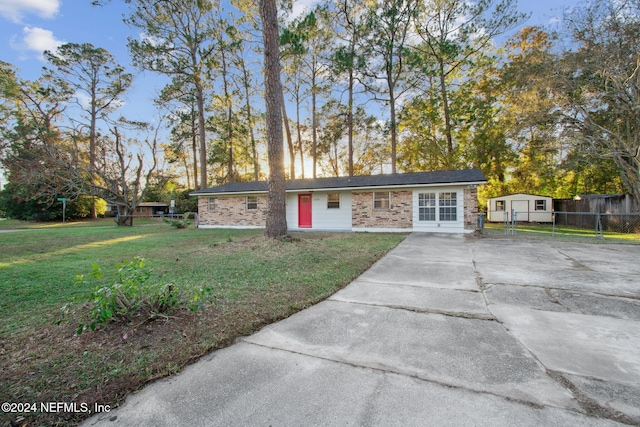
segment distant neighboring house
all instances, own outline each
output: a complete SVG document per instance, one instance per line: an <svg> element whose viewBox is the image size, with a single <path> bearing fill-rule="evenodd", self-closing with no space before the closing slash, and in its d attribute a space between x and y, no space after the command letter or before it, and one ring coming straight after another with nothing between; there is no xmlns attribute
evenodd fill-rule
<svg viewBox="0 0 640 427"><path fill-rule="evenodd" d="M486 183L486 179L479 169L426 172L381 175L290 180L286 182L286 209L287 223L290 230L303 230L397 232L420 231L461 233L474 231L477 223L477 185ZM267 181L231 183L190 193L198 197L198 223L200 228L265 228L267 205Z"/></svg>
<svg viewBox="0 0 640 427"><path fill-rule="evenodd" d="M518 193L488 199L487 208L487 220L490 222L502 222L506 220L512 220L512 212L516 212L516 220L520 222L541 222L539 223L553 222L552 214L553 208L553 199L550 197L530 194Z"/></svg>
<svg viewBox="0 0 640 427"><path fill-rule="evenodd" d="M144 202L140 203L136 209L135 216L144 216L148 217L156 215L163 215L168 214L169 208L169 204L165 203L155 202Z"/></svg>
<svg viewBox="0 0 640 427"><path fill-rule="evenodd" d="M159 215L164 215L168 214L169 208L169 204L165 203L157 202L143 202L137 206L134 216L140 216L147 217ZM108 205L107 210L105 214L107 216L115 216L116 212L118 212L118 207L114 205Z"/></svg>

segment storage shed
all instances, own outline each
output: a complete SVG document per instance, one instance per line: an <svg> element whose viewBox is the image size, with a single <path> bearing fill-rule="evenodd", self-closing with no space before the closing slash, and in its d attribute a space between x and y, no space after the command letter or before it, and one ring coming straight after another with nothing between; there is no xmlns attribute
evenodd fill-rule
<svg viewBox="0 0 640 427"><path fill-rule="evenodd" d="M553 199L550 197L530 194L518 193L488 199L487 208L487 220L490 222L502 222L508 220L512 220L511 212L516 213L516 220L519 222L533 222L548 223L552 222Z"/></svg>

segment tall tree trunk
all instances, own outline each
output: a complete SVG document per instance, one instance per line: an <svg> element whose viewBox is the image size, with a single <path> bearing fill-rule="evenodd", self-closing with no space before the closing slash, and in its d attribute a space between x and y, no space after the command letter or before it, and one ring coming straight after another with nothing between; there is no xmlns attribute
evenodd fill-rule
<svg viewBox="0 0 640 427"><path fill-rule="evenodd" d="M188 189L192 188L191 185L191 181L189 169L189 163L187 159L187 157L183 157L183 165L185 169L185 171L187 182L187 187Z"/></svg>
<svg viewBox="0 0 640 427"><path fill-rule="evenodd" d="M191 130L192 142L193 162L193 166L194 186L193 188L197 190L199 188L198 183L198 148L197 133L195 116L195 112L192 106L191 117Z"/></svg>
<svg viewBox="0 0 640 427"><path fill-rule="evenodd" d="M205 125L204 108L204 95L201 80L197 75L195 80L196 94L196 104L198 116L198 127L200 159L200 189L205 189L207 185L207 154Z"/></svg>
<svg viewBox="0 0 640 427"><path fill-rule="evenodd" d="M391 72L389 71L387 80L388 84L390 107L390 120L391 142L391 173L396 173L396 155L397 137L396 114L395 96L394 89L394 83L391 76Z"/></svg>
<svg viewBox="0 0 640 427"><path fill-rule="evenodd" d="M300 156L301 164L301 178L305 178L304 167L304 156L303 151L301 131L300 112L300 100L299 91L296 91L296 118L297 134L297 138Z"/></svg>
<svg viewBox="0 0 640 427"><path fill-rule="evenodd" d="M353 92L354 82L353 67L350 67L349 74L348 102L348 113L347 117L348 125L348 176L354 176L353 151L353 133L354 129L353 122ZM352 45L352 55L354 50Z"/></svg>
<svg viewBox="0 0 640 427"><path fill-rule="evenodd" d="M286 199L286 192L284 168L282 118L283 105L281 105L283 96L280 78L278 17L277 12L276 0L260 0L260 11L263 27L264 53L266 117L267 142L269 168L268 201L265 235L271 238L281 237L287 234L286 211L285 205Z"/></svg>
<svg viewBox="0 0 640 427"><path fill-rule="evenodd" d="M233 114L231 105L228 108L228 125L227 123L228 128L227 132L228 144L229 157L228 164L228 175L229 177L228 182L235 182L234 159L233 136L233 126L231 122L232 118L232 114Z"/></svg>
<svg viewBox="0 0 640 427"><path fill-rule="evenodd" d="M260 168L253 125L253 119L250 98L249 76L244 59L242 58L241 63L243 74L244 85L245 93L245 97L247 116L247 124L249 128L250 136L250 143L252 152L253 164L254 177L254 181L259 181Z"/></svg>
<svg viewBox="0 0 640 427"><path fill-rule="evenodd" d="M302 140L299 140L299 150L301 165L300 169L301 173L301 178L303 179L305 178L304 159L304 154L302 146Z"/></svg>
<svg viewBox="0 0 640 427"><path fill-rule="evenodd" d="M228 182L232 183L235 182L234 161L233 136L233 127L232 120L233 116L232 103L231 103L228 85L227 70L226 57L224 49L222 51L222 72L224 95L225 102L227 105L227 132L228 164Z"/></svg>
<svg viewBox="0 0 640 427"><path fill-rule="evenodd" d="M317 176L317 119L316 82L315 67L314 67L312 79L311 93L312 95L312 141L313 175L314 180Z"/></svg>
<svg viewBox="0 0 640 427"><path fill-rule="evenodd" d="M444 68L444 64L441 60L440 65L440 88L443 104L444 115L445 125L445 131L447 143L447 150L448 158L447 163L451 168L453 165L452 158L453 152L454 146L453 148L452 131L450 117L450 111L448 101L448 96L446 88L446 76Z"/></svg>
<svg viewBox="0 0 640 427"><path fill-rule="evenodd" d="M348 176L354 176L353 147L353 136L354 130L353 117L354 95L353 97L355 77L354 76L354 70L356 62L356 42L358 35L358 31L355 22L351 18L349 11L350 9L346 0L341 3L341 12L342 12L350 30L349 53L349 62L348 105L347 121L348 129Z"/></svg>
<svg viewBox="0 0 640 427"><path fill-rule="evenodd" d="M96 128L97 114L95 101L92 101L91 108L90 138L90 160L91 180L90 184L92 201L91 203L90 214L91 219L97 219L96 204L96 193L95 189L96 179L96 159L97 141ZM94 84L92 87L92 100L96 100L96 89Z"/></svg>
<svg viewBox="0 0 640 427"><path fill-rule="evenodd" d="M290 179L295 179L295 151L293 145L292 137L287 114L286 110L284 97L284 93L281 86L280 103L282 112L282 116L286 132L287 142L289 151L290 165Z"/></svg>
<svg viewBox="0 0 640 427"><path fill-rule="evenodd" d="M334 175L335 177L339 177L340 176L339 157L338 148L338 144L334 144L333 146L334 152L334 156L335 162L333 162Z"/></svg>

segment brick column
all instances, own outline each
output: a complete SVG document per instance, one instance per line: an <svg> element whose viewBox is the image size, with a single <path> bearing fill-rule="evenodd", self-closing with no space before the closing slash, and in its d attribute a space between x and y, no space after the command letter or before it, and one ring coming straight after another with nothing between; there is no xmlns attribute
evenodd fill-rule
<svg viewBox="0 0 640 427"><path fill-rule="evenodd" d="M477 190L477 185L470 185L464 189L464 228L468 230L475 230L477 227L478 207Z"/></svg>

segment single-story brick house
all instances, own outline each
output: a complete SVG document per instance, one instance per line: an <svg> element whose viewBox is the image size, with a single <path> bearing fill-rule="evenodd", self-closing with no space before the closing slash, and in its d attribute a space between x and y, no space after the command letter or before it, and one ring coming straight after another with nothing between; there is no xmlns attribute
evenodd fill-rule
<svg viewBox="0 0 640 427"><path fill-rule="evenodd" d="M479 169L442 171L362 176L288 180L286 184L286 211L288 228L293 231L298 230L396 232L420 231L461 233L475 231L478 211L477 194L477 185L486 183L486 179ZM263 228L266 222L267 202L267 181L231 183L190 193L198 197L198 227L203 228Z"/></svg>

